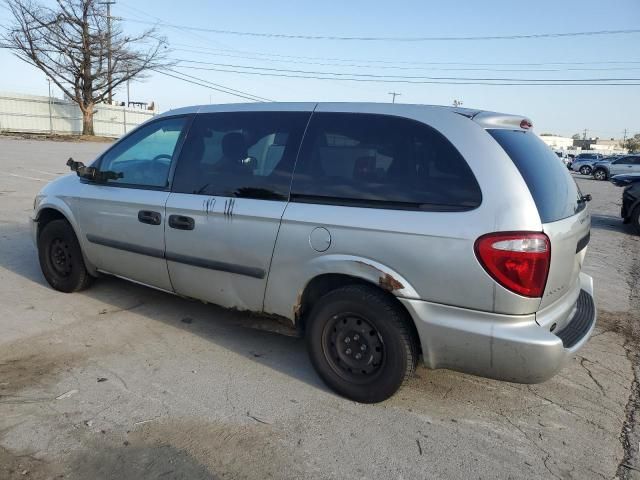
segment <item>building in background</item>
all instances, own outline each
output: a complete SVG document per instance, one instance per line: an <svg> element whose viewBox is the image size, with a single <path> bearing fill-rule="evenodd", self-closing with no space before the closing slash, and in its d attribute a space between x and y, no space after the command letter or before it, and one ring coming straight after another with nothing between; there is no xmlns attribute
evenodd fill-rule
<svg viewBox="0 0 640 480"><path fill-rule="evenodd" d="M539 136L548 146L555 150L569 150L573 148L573 139L569 137L565 137L549 134L543 134Z"/></svg>
<svg viewBox="0 0 640 480"><path fill-rule="evenodd" d="M11 93L0 93L0 132L32 133L43 134L81 135L82 131L82 114L77 104L67 99ZM155 105L151 102L154 109L144 109L141 105L137 105L133 108L122 106L99 104L95 105L94 125L95 135L109 137L120 137L140 124L156 115Z"/></svg>
<svg viewBox="0 0 640 480"><path fill-rule="evenodd" d="M593 138L583 139L575 139L573 144L575 149L582 151L592 151L597 153L601 153L606 155L623 154L627 153L627 149L621 147L622 140L610 139L602 139L598 137Z"/></svg>

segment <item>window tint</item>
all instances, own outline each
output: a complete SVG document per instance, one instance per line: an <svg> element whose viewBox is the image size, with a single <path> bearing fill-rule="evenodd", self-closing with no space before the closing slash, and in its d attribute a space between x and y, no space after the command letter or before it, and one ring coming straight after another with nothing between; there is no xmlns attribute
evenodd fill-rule
<svg viewBox="0 0 640 480"><path fill-rule="evenodd" d="M175 149L186 121L186 117L175 117L156 121L137 130L110 149L101 159L100 169L104 171L113 171L122 173L123 177L116 180L109 180L110 183L163 188L167 186L169 170Z"/></svg>
<svg viewBox="0 0 640 480"><path fill-rule="evenodd" d="M315 113L306 134L292 185L292 200L316 203L327 203L369 207L435 210L465 210L477 207L481 201L480 189L466 162L452 145L439 133L423 124L410 120L391 116L343 113Z"/></svg>
<svg viewBox="0 0 640 480"><path fill-rule="evenodd" d="M515 131L503 129L487 130L506 152L515 164L526 183L534 200L543 223L547 223L563 219L576 213L584 207L584 203L578 201L581 195L575 182L564 165L558 162L549 147L532 132Z"/></svg>
<svg viewBox="0 0 640 480"><path fill-rule="evenodd" d="M183 147L173 183L173 191L183 193L281 200L288 199L291 176L303 131L306 126L310 113L300 112L238 112L206 114L196 116Z"/></svg>
<svg viewBox="0 0 640 480"><path fill-rule="evenodd" d="M637 164L639 163L637 157L633 157L629 156L630 157L624 157L616 161L615 164L628 165L632 165Z"/></svg>

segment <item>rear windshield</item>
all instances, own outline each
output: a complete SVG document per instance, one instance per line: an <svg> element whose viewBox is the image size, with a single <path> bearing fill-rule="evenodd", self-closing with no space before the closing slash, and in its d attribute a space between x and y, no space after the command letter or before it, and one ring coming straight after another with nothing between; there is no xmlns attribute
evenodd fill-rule
<svg viewBox="0 0 640 480"><path fill-rule="evenodd" d="M534 200L543 224L563 219L573 215L584 208L584 203L579 201L581 194L575 182L564 165L547 145L532 132L517 131L502 129L490 129L488 131L510 157L520 172L528 187Z"/></svg>

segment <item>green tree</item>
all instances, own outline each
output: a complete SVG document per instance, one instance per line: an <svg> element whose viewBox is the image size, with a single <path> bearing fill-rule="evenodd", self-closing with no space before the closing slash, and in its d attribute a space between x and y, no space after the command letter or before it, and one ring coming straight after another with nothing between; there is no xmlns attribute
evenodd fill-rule
<svg viewBox="0 0 640 480"><path fill-rule="evenodd" d="M620 143L620 145L623 148L628 149L629 152L639 152L640 150L640 133L638 133L633 136Z"/></svg>

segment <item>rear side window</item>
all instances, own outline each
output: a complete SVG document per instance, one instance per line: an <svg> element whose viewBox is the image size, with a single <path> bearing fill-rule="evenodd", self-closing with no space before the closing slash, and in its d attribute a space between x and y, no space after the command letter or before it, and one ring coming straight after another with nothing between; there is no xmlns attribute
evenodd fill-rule
<svg viewBox="0 0 640 480"><path fill-rule="evenodd" d="M517 131L502 129L490 129L488 131L510 157L518 169L529 189L536 205L543 224L557 221L573 215L584 208L584 203L579 201L581 195L579 189L566 168L557 158L549 147L532 132Z"/></svg>
<svg viewBox="0 0 640 480"><path fill-rule="evenodd" d="M308 128L294 175L291 194L292 201L369 207L445 211L471 210L481 204L481 191L468 165L453 145L434 129L415 121L398 117L368 114L336 113L314 113Z"/></svg>
<svg viewBox="0 0 640 480"><path fill-rule="evenodd" d="M232 112L197 115L189 131L178 162L173 183L173 191L181 193L274 200L284 200L288 198L292 173L304 129L310 116L310 112Z"/></svg>

